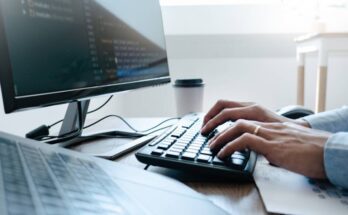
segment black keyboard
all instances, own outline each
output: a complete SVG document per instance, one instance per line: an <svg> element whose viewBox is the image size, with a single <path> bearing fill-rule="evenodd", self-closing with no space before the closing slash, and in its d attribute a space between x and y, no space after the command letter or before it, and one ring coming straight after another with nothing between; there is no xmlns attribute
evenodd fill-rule
<svg viewBox="0 0 348 215"><path fill-rule="evenodd" d="M203 114L191 114L184 117L174 126L167 132L148 144L148 145L135 154L138 160L146 164L184 170L191 171L201 174L206 174L212 176L222 176L226 178L231 178L237 180L247 181L252 180L252 175L256 162L257 156L255 152L249 150L239 151L234 153L227 160L220 160L215 153L211 151L208 145L210 139L214 137L218 133L227 128L233 126L233 122L228 122L220 126L207 136L200 135L200 132L203 121Z"/></svg>

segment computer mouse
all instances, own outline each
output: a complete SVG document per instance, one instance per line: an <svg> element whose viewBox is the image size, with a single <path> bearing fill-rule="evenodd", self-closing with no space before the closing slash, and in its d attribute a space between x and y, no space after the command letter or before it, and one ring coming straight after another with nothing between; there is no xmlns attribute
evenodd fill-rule
<svg viewBox="0 0 348 215"><path fill-rule="evenodd" d="M288 118L295 119L296 119L310 115L314 114L315 113L311 110L302 106L296 105L292 105L281 108L277 112L278 114Z"/></svg>

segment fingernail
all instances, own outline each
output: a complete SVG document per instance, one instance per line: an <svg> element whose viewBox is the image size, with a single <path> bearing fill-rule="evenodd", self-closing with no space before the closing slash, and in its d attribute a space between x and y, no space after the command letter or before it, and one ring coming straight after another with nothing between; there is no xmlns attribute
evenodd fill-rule
<svg viewBox="0 0 348 215"><path fill-rule="evenodd" d="M217 155L219 159L222 159L223 157L223 153L221 152L220 151Z"/></svg>
<svg viewBox="0 0 348 215"><path fill-rule="evenodd" d="M201 132L203 135L206 131L206 128L204 126L201 130Z"/></svg>

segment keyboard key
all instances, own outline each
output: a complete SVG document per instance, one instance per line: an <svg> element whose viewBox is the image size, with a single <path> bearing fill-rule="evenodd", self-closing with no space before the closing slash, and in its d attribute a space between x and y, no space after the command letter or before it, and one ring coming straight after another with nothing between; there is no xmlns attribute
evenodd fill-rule
<svg viewBox="0 0 348 215"><path fill-rule="evenodd" d="M194 145L190 145L188 149L195 149L199 150L201 147L202 146Z"/></svg>
<svg viewBox="0 0 348 215"><path fill-rule="evenodd" d="M231 158L234 158L244 160L245 158L245 156L239 153L235 153L231 155Z"/></svg>
<svg viewBox="0 0 348 215"><path fill-rule="evenodd" d="M154 146L160 143L171 144L175 142L176 141L171 138L167 138L161 141L155 141L150 143L149 146Z"/></svg>
<svg viewBox="0 0 348 215"><path fill-rule="evenodd" d="M177 128L171 135L171 137L180 138L186 131L186 129L181 128Z"/></svg>
<svg viewBox="0 0 348 215"><path fill-rule="evenodd" d="M212 156L213 153L209 150L211 149L204 149L199 153L206 155Z"/></svg>
<svg viewBox="0 0 348 215"><path fill-rule="evenodd" d="M194 160L197 154L196 153L186 152L181 156L182 159L189 160Z"/></svg>
<svg viewBox="0 0 348 215"><path fill-rule="evenodd" d="M183 136L183 137L179 139L179 141L186 142L190 142L192 140L192 136Z"/></svg>
<svg viewBox="0 0 348 215"><path fill-rule="evenodd" d="M185 143L176 143L172 146L175 147L179 147L186 148L187 144Z"/></svg>
<svg viewBox="0 0 348 215"><path fill-rule="evenodd" d="M188 152L196 154L198 153L199 149L194 149L190 148L192 149L189 148L184 151L187 152Z"/></svg>
<svg viewBox="0 0 348 215"><path fill-rule="evenodd" d="M182 149L186 148L186 146L179 144L175 144L171 147L174 148L178 148Z"/></svg>
<svg viewBox="0 0 348 215"><path fill-rule="evenodd" d="M240 169L242 169L243 168L244 160L236 158L232 158L231 161L231 165L232 163L233 167Z"/></svg>
<svg viewBox="0 0 348 215"><path fill-rule="evenodd" d="M151 154L156 155L161 155L165 152L164 151L163 149L156 149L152 151Z"/></svg>
<svg viewBox="0 0 348 215"><path fill-rule="evenodd" d="M168 138L163 141L161 142L163 143L171 145L177 140L172 138Z"/></svg>
<svg viewBox="0 0 348 215"><path fill-rule="evenodd" d="M200 140L205 140L207 138L200 133L197 135L197 139Z"/></svg>
<svg viewBox="0 0 348 215"><path fill-rule="evenodd" d="M211 156L201 154L201 156L200 154L197 158L197 161L200 162L208 163L210 161L211 157Z"/></svg>
<svg viewBox="0 0 348 215"><path fill-rule="evenodd" d="M188 146L188 141L185 141L180 139L174 144L181 144L186 146L187 144Z"/></svg>
<svg viewBox="0 0 348 215"><path fill-rule="evenodd" d="M168 151L165 156L168 157L174 158L178 158L180 154L179 152L173 151Z"/></svg>
<svg viewBox="0 0 348 215"><path fill-rule="evenodd" d="M167 150L170 146L171 145L166 144L162 144L164 143L161 144L156 148L161 149Z"/></svg>
<svg viewBox="0 0 348 215"><path fill-rule="evenodd" d="M217 156L215 156L212 163L216 165L226 165L224 161L219 159Z"/></svg>
<svg viewBox="0 0 348 215"><path fill-rule="evenodd" d="M196 138L193 142L193 144L203 145L206 141L207 140L198 140Z"/></svg>
<svg viewBox="0 0 348 215"><path fill-rule="evenodd" d="M170 151L181 153L184 149L183 148L179 148L173 147L169 149L171 150Z"/></svg>

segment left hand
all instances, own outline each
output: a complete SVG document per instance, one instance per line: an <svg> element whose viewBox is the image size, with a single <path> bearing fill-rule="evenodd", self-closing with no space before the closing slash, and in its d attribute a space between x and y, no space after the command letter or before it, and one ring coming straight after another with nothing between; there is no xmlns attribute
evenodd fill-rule
<svg viewBox="0 0 348 215"><path fill-rule="evenodd" d="M265 156L266 159L271 163L297 173L313 178L321 179L326 178L324 166L324 145L332 133L329 133L304 127L293 123L267 123L244 120L238 120L235 125L221 133L212 139L210 143L211 150L219 151L218 156L219 158L223 159L238 151L245 149L249 149ZM258 130L257 134L253 134L258 126L260 126Z"/></svg>

